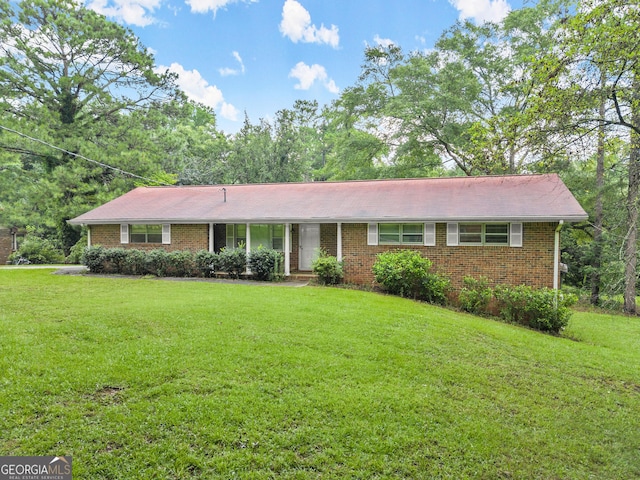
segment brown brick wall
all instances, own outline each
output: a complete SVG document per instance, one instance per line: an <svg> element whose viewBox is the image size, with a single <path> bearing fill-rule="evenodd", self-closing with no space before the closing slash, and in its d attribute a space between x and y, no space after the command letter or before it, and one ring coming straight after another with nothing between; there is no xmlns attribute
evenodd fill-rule
<svg viewBox="0 0 640 480"><path fill-rule="evenodd" d="M187 250L194 252L208 248L209 228L208 224L182 225L175 224L171 226L171 244L167 245L146 243L138 243L120 244L120 225L94 225L90 226L91 232L91 241L92 245L101 245L108 248L120 247L124 248L144 250L150 250L158 248L164 248L168 251Z"/></svg>
<svg viewBox="0 0 640 480"><path fill-rule="evenodd" d="M433 262L433 269L445 273L450 276L454 288L461 288L463 276L486 276L495 284L502 283L516 285L525 284L537 287L553 287L554 235L555 223L528 223L523 225L523 247L493 246L462 246L450 247L446 246L446 223L439 223L436 227L436 246L431 247L417 246L396 247L367 245L367 224L343 224L343 253L346 283L372 284L373 280L372 267L377 254L390 249L405 248L419 251Z"/></svg>
<svg viewBox="0 0 640 480"><path fill-rule="evenodd" d="M320 224L320 246L321 250L332 256L337 256L337 224Z"/></svg>
<svg viewBox="0 0 640 480"><path fill-rule="evenodd" d="M10 230L10 228L0 227L0 264L6 264L9 256L12 252L12 240Z"/></svg>

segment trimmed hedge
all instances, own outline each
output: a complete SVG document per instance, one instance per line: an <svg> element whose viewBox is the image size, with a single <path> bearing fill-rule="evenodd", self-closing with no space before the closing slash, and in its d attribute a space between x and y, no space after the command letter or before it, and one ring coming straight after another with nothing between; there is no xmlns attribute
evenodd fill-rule
<svg viewBox="0 0 640 480"><path fill-rule="evenodd" d="M507 321L524 325L539 330L557 333L567 326L572 313L571 308L577 301L577 296L552 290L547 288L537 289L524 285L516 286L510 286L498 285L493 292L498 304L501 318Z"/></svg>
<svg viewBox="0 0 640 480"><path fill-rule="evenodd" d="M201 275L207 278L213 277L215 276L215 272L219 270L219 258L217 254L206 250L201 250L196 253L195 258L195 262L197 270L199 271Z"/></svg>
<svg viewBox="0 0 640 480"><path fill-rule="evenodd" d="M237 279L246 271L247 263L247 256L245 248L242 245L237 248L222 248L218 256L218 263L220 271L225 272L232 278Z"/></svg>
<svg viewBox="0 0 640 480"><path fill-rule="evenodd" d="M260 246L258 249L251 252L248 259L248 266L254 278L261 281L271 281L282 280L284 277L284 260L282 254L278 251Z"/></svg>
<svg viewBox="0 0 640 480"><path fill-rule="evenodd" d="M207 278L213 277L218 273L225 273L232 278L238 279L245 272L248 265L252 273L252 278L263 281L275 281L284 279L284 261L281 253L273 249L260 248L252 252L248 259L244 248L224 248L218 253L202 250L194 254L189 251L176 251L168 252L162 249L155 249L147 252L134 249L112 248L105 248L101 246L94 246L85 249L82 256L82 263L87 266L92 273L106 273L132 275L146 275L184 277L200 276Z"/></svg>
<svg viewBox="0 0 640 480"><path fill-rule="evenodd" d="M206 251L200 251L195 254L189 251L178 251L168 252L162 249L155 249L147 252L135 249L111 248L105 248L101 246L92 246L85 249L82 255L82 263L93 273L102 273L132 275L143 275L187 277L199 276L206 277L213 277L218 272L224 272L233 278L239 278L241 274L245 272L247 263L246 252L242 248L232 249L224 249L218 254Z"/></svg>

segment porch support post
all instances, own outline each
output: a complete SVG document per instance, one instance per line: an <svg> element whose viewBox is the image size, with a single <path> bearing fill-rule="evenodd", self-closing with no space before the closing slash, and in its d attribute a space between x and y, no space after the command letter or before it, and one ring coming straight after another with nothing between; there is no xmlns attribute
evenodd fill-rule
<svg viewBox="0 0 640 480"><path fill-rule="evenodd" d="M290 230L290 224L285 222L284 229L285 233L284 244L284 276L290 276L290 254L291 250L290 245L291 245Z"/></svg>
<svg viewBox="0 0 640 480"><path fill-rule="evenodd" d="M246 249L247 261L248 259L250 254L251 248L250 249L251 242L250 223L246 223ZM246 271L247 274L251 274L251 272L248 264L247 262Z"/></svg>
<svg viewBox="0 0 640 480"><path fill-rule="evenodd" d="M92 245L91 232L91 226L87 226L87 247L91 247ZM17 236L14 232L12 240L14 250L17 250Z"/></svg>
<svg viewBox="0 0 640 480"><path fill-rule="evenodd" d="M214 250L214 225L213 223L209 223L209 243L208 248L209 252L213 252Z"/></svg>
<svg viewBox="0 0 640 480"><path fill-rule="evenodd" d="M338 222L337 225L337 260L338 262L342 261L342 255L343 257L342 250L342 223Z"/></svg>
<svg viewBox="0 0 640 480"><path fill-rule="evenodd" d="M556 292L556 299L559 286L559 274L560 252L560 231L563 225L563 220L560 221L555 231L554 240L554 253L553 288Z"/></svg>

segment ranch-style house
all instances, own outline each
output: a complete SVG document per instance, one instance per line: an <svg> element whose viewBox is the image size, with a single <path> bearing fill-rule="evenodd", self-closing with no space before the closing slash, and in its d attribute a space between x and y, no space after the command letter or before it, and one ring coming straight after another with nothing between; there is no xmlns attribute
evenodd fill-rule
<svg viewBox="0 0 640 480"><path fill-rule="evenodd" d="M89 245L143 249L163 248L167 250L218 251L223 248L244 245L248 252L261 245L283 252L285 276L311 271L313 259L322 250L344 262L345 282L369 285L373 280L372 267L379 253L393 249L416 249L432 261L435 269L450 276L454 286L460 287L464 276L487 277L494 283L557 288L560 276L560 231L564 223L583 221L588 216L557 174L531 175L398 179L363 181L193 186L141 187L73 219L69 223L89 227Z"/></svg>

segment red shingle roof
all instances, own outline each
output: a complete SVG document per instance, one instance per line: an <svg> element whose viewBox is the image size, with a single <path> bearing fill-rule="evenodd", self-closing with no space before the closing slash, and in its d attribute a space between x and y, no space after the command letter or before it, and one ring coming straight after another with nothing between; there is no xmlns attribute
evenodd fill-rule
<svg viewBox="0 0 640 480"><path fill-rule="evenodd" d="M578 221L586 219L587 215L557 174L539 175L437 178L362 181L198 186L140 187L70 221L74 224L142 223L272 223L402 221Z"/></svg>

